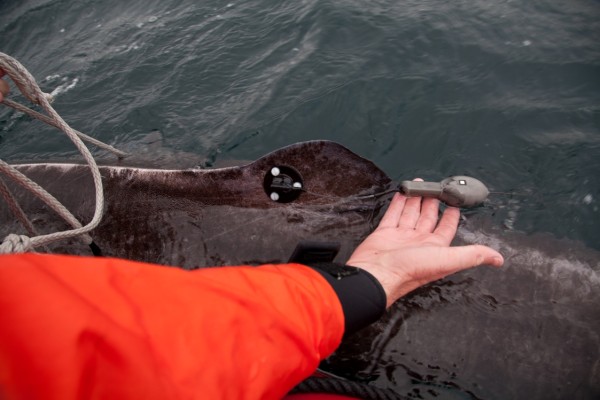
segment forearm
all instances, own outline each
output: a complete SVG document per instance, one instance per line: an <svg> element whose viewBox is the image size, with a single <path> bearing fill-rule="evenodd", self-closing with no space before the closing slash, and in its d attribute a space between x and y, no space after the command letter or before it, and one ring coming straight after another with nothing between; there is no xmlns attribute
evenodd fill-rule
<svg viewBox="0 0 600 400"><path fill-rule="evenodd" d="M0 260L0 361L3 366L0 373L3 395L17 398L37 395L44 398L109 397L126 394L141 398L201 397L206 398L277 398L314 371L320 361L338 347L343 331L343 316L340 304L331 286L314 271L300 265L204 269L192 272L137 263L115 265L110 259L61 258L61 264L53 263L50 256L30 256L25 261L15 262L16 258L4 257Z"/></svg>

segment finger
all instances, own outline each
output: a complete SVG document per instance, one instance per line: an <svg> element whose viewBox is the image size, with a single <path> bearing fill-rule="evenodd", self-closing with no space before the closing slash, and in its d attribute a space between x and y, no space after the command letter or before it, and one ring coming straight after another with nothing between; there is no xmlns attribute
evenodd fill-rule
<svg viewBox="0 0 600 400"><path fill-rule="evenodd" d="M435 198L425 198L422 202L421 208L421 212L415 229L421 232L433 232L437 224L438 220L439 204L439 200Z"/></svg>
<svg viewBox="0 0 600 400"><path fill-rule="evenodd" d="M421 205L422 197L419 196L415 197L411 197L406 200L406 204L403 211L398 225L400 228L413 229L415 228L421 212ZM415 178L414 181L424 181L419 178Z"/></svg>
<svg viewBox="0 0 600 400"><path fill-rule="evenodd" d="M395 228L397 227L405 205L406 197L398 193L395 193L389 206L381 221L380 220L379 228Z"/></svg>
<svg viewBox="0 0 600 400"><path fill-rule="evenodd" d="M450 244L456 233L460 216L460 209L453 207L447 207L442 216L437 226L433 232L437 235L441 237L446 245Z"/></svg>
<svg viewBox="0 0 600 400"><path fill-rule="evenodd" d="M492 248L482 245L466 245L468 246L447 247L446 268L446 272L451 273L482 265L489 265L499 267L503 265L504 261L502 255Z"/></svg>

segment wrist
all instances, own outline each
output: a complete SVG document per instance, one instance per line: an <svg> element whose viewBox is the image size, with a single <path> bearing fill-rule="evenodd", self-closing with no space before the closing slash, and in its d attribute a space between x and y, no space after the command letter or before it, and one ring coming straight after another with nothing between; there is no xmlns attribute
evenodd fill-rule
<svg viewBox="0 0 600 400"><path fill-rule="evenodd" d="M386 293L376 278L366 270L356 267L341 264L329 263L313 263L311 266L314 270L322 275L336 293L340 302L344 314L345 330L344 336L347 336L365 327L378 320L384 314L386 307Z"/></svg>
<svg viewBox="0 0 600 400"><path fill-rule="evenodd" d="M399 299L419 286L418 284L411 285L410 280L400 276L395 272L374 263L351 259L347 261L347 265L357 267L371 274L379 283L383 289L386 295L386 308L388 308Z"/></svg>

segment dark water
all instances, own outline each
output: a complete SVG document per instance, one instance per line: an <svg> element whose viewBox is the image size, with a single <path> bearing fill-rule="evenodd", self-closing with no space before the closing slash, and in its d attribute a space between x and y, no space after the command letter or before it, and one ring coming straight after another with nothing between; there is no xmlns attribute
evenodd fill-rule
<svg viewBox="0 0 600 400"><path fill-rule="evenodd" d="M490 219L499 237L513 234L524 238L541 233L553 238L569 240L562 248L584 253L589 249L600 250L600 3L596 1L362 1L135 1L0 1L0 50L20 60L36 77L44 90L56 93L55 107L73 127L155 163L211 166L229 160L251 160L282 146L310 139L331 139L374 161L394 179L420 177L437 180L453 174L473 175L495 190L515 195L492 195L488 206L475 212ZM12 111L0 109L0 159L13 160L68 159L75 154L64 137ZM496 371L461 371L471 377L459 385L464 398L526 398L499 382L483 390L481 385ZM407 355L408 363L362 367L387 371L378 382L393 387L406 383L397 371L417 371L426 356ZM585 348L575 348L572 369L591 376L598 367ZM162 142L148 150L148 133L161 133ZM452 365L442 372L423 367L424 371L452 380ZM584 331L590 335L599 330L597 313ZM600 390L589 386L575 397L586 398ZM531 391L527 397L549 398L541 392ZM519 292L511 301L528 298L529 294ZM568 392L555 392L557 398L569 398ZM513 368L503 380L521 373ZM597 293L599 284L583 286ZM599 266L596 258L582 267ZM564 338L558 337L551 342L558 346ZM510 309L521 317L527 311ZM474 351L495 351L483 346ZM418 395L436 397L424 390ZM407 351L392 347L390 353ZM569 336L574 331L555 331ZM459 293L457 285L449 293Z"/></svg>
<svg viewBox="0 0 600 400"><path fill-rule="evenodd" d="M497 222L522 232L548 232L580 241L600 250L600 4L596 1L468 1L464 2L330 1L127 1L4 1L0 3L0 49L23 62L49 93L59 87L55 107L76 128L130 151L144 151L136 142L154 129L162 132L164 151L193 153L205 165L227 159L249 160L289 143L316 138L335 140L375 162L393 178L421 177L435 179L458 173L477 176L495 190L521 193L520 197L492 196ZM62 136L3 109L0 115L0 157L7 159L42 159L70 156L73 149Z"/></svg>

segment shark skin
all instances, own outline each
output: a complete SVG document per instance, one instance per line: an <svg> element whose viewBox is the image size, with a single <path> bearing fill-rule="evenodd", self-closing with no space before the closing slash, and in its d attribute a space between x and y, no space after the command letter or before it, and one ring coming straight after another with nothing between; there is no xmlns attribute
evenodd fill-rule
<svg viewBox="0 0 600 400"><path fill-rule="evenodd" d="M299 240L341 241L340 259L347 258L353 249L372 230L375 211L382 206L374 199L358 199L357 195L381 191L391 180L371 162L332 142L314 141L289 146L267 155L248 165L214 169L167 170L104 166L100 167L105 193L105 212L101 223L91 234L105 255L186 268L238 264L255 264L287 261ZM91 219L94 204L93 186L86 166L74 164L21 164L16 167L55 196L83 223ZM272 201L263 186L265 176L276 166L290 166L301 175L305 191L291 204ZM67 229L66 225L36 198L12 184L11 189L27 214L42 233ZM1 234L25 233L3 203L0 207ZM53 251L71 254L90 254L89 248L74 240L50 246Z"/></svg>

